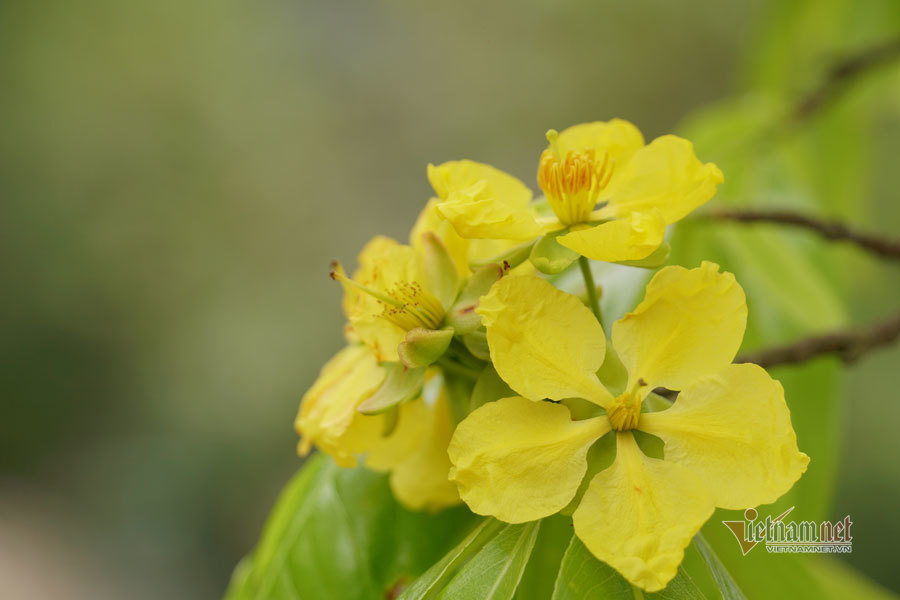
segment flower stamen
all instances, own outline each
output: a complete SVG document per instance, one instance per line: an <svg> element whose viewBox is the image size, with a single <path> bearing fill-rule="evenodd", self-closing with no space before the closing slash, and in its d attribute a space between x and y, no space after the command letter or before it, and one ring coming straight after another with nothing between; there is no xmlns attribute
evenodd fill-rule
<svg viewBox="0 0 900 600"><path fill-rule="evenodd" d="M383 292L361 284L346 276L340 265L336 263L330 273L331 278L377 299L383 306L383 311L379 316L393 323L406 331L421 327L429 329L438 329L445 318L445 311L439 300L427 291L417 282L399 281L391 288Z"/></svg>
<svg viewBox="0 0 900 600"><path fill-rule="evenodd" d="M599 157L593 148L588 148L582 151L569 150L563 158L559 151L555 131L551 130L546 134L551 146L542 153L539 163L538 176L538 184L544 192L553 211L562 223L569 225L587 222L597 203L600 193L606 188L613 174L615 164L606 150Z"/></svg>
<svg viewBox="0 0 900 600"><path fill-rule="evenodd" d="M640 387L644 387L648 384L642 379L638 379L632 389L623 393L616 398L607 410L607 414L611 427L617 431L627 431L636 428L639 422L642 402L640 392Z"/></svg>

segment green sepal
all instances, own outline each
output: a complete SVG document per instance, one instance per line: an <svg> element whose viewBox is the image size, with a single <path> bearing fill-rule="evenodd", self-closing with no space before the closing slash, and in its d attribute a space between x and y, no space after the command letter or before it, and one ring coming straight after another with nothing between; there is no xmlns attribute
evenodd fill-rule
<svg viewBox="0 0 900 600"><path fill-rule="evenodd" d="M610 431L591 446L587 454L587 468L585 476L582 480L575 495L568 505L558 512L563 515L571 516L580 504L583 496L594 476L601 472L613 464L616 456L616 431Z"/></svg>
<svg viewBox="0 0 900 600"><path fill-rule="evenodd" d="M488 292L493 284L503 276L504 268L498 264L490 264L479 268L469 278L459 297L446 316L446 323L454 329L457 334L462 335L475 330L481 326L481 317L475 312L479 299Z"/></svg>
<svg viewBox="0 0 900 600"><path fill-rule="evenodd" d="M388 411L384 413L384 421L381 434L383 438L389 437L394 431L399 421L399 405L395 405L388 410Z"/></svg>
<svg viewBox="0 0 900 600"><path fill-rule="evenodd" d="M401 361L405 366L410 368L425 367L433 363L445 353L454 335L454 328L447 328L436 330L421 328L416 328L409 331L406 335L404 341L398 345L398 354Z"/></svg>
<svg viewBox="0 0 900 600"><path fill-rule="evenodd" d="M664 264L668 261L671 251L671 247L669 243L664 241L657 249L648 256L642 259L629 261L621 261L614 263L621 265L638 267L652 269L660 266Z"/></svg>
<svg viewBox="0 0 900 600"><path fill-rule="evenodd" d="M490 361L490 356L488 344L485 331L483 329L474 331L462 336L462 341L471 354L477 358L486 361Z"/></svg>
<svg viewBox="0 0 900 600"><path fill-rule="evenodd" d="M362 413L369 415L383 413L403 402L414 399L420 394L424 383L425 373L425 368L409 368L400 363L385 363L387 374L383 383L376 392L359 406L357 410Z"/></svg>
<svg viewBox="0 0 900 600"><path fill-rule="evenodd" d="M493 366L489 364L484 369L476 381L472 393L470 400L470 411L473 411L487 403L501 399L518 395L499 377Z"/></svg>
<svg viewBox="0 0 900 600"><path fill-rule="evenodd" d="M607 340L604 360L600 368L596 373L601 382L612 395L617 396L625 391L628 379L628 372L614 348L611 341Z"/></svg>
<svg viewBox="0 0 900 600"><path fill-rule="evenodd" d="M556 238L569 233L569 229L565 228L545 235L533 246L529 258L533 265L541 272L552 275L560 273L571 265L580 256L576 252L559 244Z"/></svg>
<svg viewBox="0 0 900 600"><path fill-rule="evenodd" d="M427 232L421 235L424 252L424 258L423 263L427 289L434 297L438 299L444 309L448 309L456 298L459 288L459 275L454 261L442 240L432 232Z"/></svg>
<svg viewBox="0 0 900 600"><path fill-rule="evenodd" d="M507 269L511 269L518 266L528 259L534 242L529 241L483 261L473 262L469 263L470 268L475 269L494 263L502 265Z"/></svg>

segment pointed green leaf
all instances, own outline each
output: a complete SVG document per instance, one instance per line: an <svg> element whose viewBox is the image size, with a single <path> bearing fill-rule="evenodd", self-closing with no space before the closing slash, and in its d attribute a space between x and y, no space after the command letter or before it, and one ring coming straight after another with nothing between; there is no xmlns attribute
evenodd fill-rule
<svg viewBox="0 0 900 600"><path fill-rule="evenodd" d="M569 232L568 228L546 234L533 246L529 258L533 265L540 271L547 274L558 274L570 266L580 256L576 252L559 244L556 238Z"/></svg>
<svg viewBox="0 0 900 600"><path fill-rule="evenodd" d="M611 599L634 600L638 598L661 600L705 600L706 598L685 570L680 566L676 575L662 591L650 593L635 588L615 570L592 555L578 538L573 535L568 549L563 557L553 593L552 600L602 600Z"/></svg>
<svg viewBox="0 0 900 600"><path fill-rule="evenodd" d="M425 368L409 368L400 363L385 363L387 374L381 387L370 397L358 407L359 412L366 414L376 414L384 412L403 402L413 399L420 394L424 382Z"/></svg>
<svg viewBox="0 0 900 600"><path fill-rule="evenodd" d="M398 345L398 354L402 363L408 368L425 367L432 364L442 356L449 346L455 331L451 328L436 330L421 328L416 328L409 331L406 335L404 341Z"/></svg>
<svg viewBox="0 0 900 600"><path fill-rule="evenodd" d="M419 600L434 597L451 578L464 562L480 551L496 534L503 527L503 523L494 519L489 518L482 521L468 536L404 590L398 600Z"/></svg>
<svg viewBox="0 0 900 600"><path fill-rule="evenodd" d="M467 600L475 598L487 600L509 600L513 597L532 551L539 531L540 521L535 521L518 525L508 524L475 556L463 567L449 583L441 595L442 600Z"/></svg>
<svg viewBox="0 0 900 600"><path fill-rule="evenodd" d="M703 537L702 533L699 533L695 536L694 543L697 549L705 561L722 595L722 600L747 600L745 596L717 555L714 550Z"/></svg>
<svg viewBox="0 0 900 600"><path fill-rule="evenodd" d="M409 581L422 573L456 544L473 521L471 513L463 507L447 510L435 515L408 511L400 506L391 495L387 476L362 469L340 469L326 456L318 454L312 457L286 487L279 498L255 550L237 569L225 597L229 600L291 600L297 598L326 598L336 600L364 600L383 597L401 581Z"/></svg>
<svg viewBox="0 0 900 600"><path fill-rule="evenodd" d="M454 549L416 581L400 596L401 600L455 599L466 600L473 598L489 600L511 600L530 556L540 527L540 521L517 525L503 523L489 518Z"/></svg>
<svg viewBox="0 0 900 600"><path fill-rule="evenodd" d="M568 548L562 559L553 592L552 600L634 600L631 585L613 569L593 556L579 539L573 534Z"/></svg>
<svg viewBox="0 0 900 600"><path fill-rule="evenodd" d="M541 520L540 530L530 559L515 594L515 600L546 600L551 597L555 581L563 555L568 547L572 534L572 520L561 515L554 515Z"/></svg>
<svg viewBox="0 0 900 600"><path fill-rule="evenodd" d="M644 598L648 600L708 600L684 568L679 566L676 576L670 581L666 588L657 592L643 594Z"/></svg>

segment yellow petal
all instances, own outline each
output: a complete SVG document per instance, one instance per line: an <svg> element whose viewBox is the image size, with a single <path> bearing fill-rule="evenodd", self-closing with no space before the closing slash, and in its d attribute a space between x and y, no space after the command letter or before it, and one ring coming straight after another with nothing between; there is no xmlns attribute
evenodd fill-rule
<svg viewBox="0 0 900 600"><path fill-rule="evenodd" d="M593 314L576 297L561 291L542 279L531 276L503 277L493 285L489 293L482 297L476 312L481 316L486 329L491 358L498 374L517 393L531 400L551 399L558 400L574 397L585 398L605 407L612 399L608 391L602 386L596 374L605 356L605 334Z"/></svg>
<svg viewBox="0 0 900 600"><path fill-rule="evenodd" d="M581 152L592 147L597 153L608 152L617 169L626 164L635 152L644 146L644 139L637 127L627 121L619 119L614 119L607 122L595 122L576 125L563 130L559 135L557 141L557 150L562 158L570 151Z"/></svg>
<svg viewBox="0 0 900 600"><path fill-rule="evenodd" d="M665 460L679 462L701 476L717 506L729 509L743 509L773 502L789 490L805 471L809 460L808 456L799 451L782 386L756 364L728 365L717 374L699 379L681 391L672 407L664 411L643 414L639 429L660 437L665 443Z"/></svg>
<svg viewBox="0 0 900 600"><path fill-rule="evenodd" d="M367 243L358 256L359 268L353 273L353 280L364 286L385 294L401 282L419 281L423 279L414 249L385 236L377 236ZM383 318L384 305L377 299L349 284L344 284L344 294L343 305L345 313L356 337L374 350L379 361L398 362L397 346L403 341L406 332L395 324Z"/></svg>
<svg viewBox="0 0 900 600"><path fill-rule="evenodd" d="M390 477L390 486L396 498L406 507L413 510L436 510L461 503L456 484L447 479L451 465L447 451L452 432L452 424L450 412L445 398L442 394L435 405L427 407L424 421L418 425L423 434L415 450L392 469Z"/></svg>
<svg viewBox="0 0 900 600"><path fill-rule="evenodd" d="M594 477L573 516L575 533L595 556L617 570L632 583L650 592L662 589L675 575L684 555L684 550L714 510L714 505L700 478L679 464L647 457L640 450L630 432L617 433L617 454L614 464Z"/></svg>
<svg viewBox="0 0 900 600"><path fill-rule="evenodd" d="M359 440L358 433L351 428L354 421L363 418L355 409L380 386L385 376L384 370L378 363L373 352L365 345L349 345L336 354L322 369L318 378L304 396L295 423L295 428L301 437L298 450L301 455L306 455L314 443L342 466L355 466Z"/></svg>
<svg viewBox="0 0 900 600"><path fill-rule="evenodd" d="M431 411L422 399L418 398L412 401L401 403L397 408L396 423L389 435L384 436L385 421L391 417L385 414L375 415L379 418L375 420L365 419L366 415L356 421L370 424L364 431L361 427L356 437L359 441L359 453L365 453L365 466L374 470L386 471L407 460L424 442L425 434L431 419Z"/></svg>
<svg viewBox="0 0 900 600"><path fill-rule="evenodd" d="M541 230L529 205L533 193L521 181L488 165L466 160L443 163L438 166L428 165L428 178L441 201L437 205L437 209L444 218L448 220L462 237L515 240L528 240L540 234Z"/></svg>
<svg viewBox="0 0 900 600"><path fill-rule="evenodd" d="M470 271L468 267L470 247L470 241L458 235L451 224L441 216L437 209L438 199L430 199L419 216L410 233L410 244L420 255L425 249L421 238L424 233L431 232L437 235L443 242L457 267L460 277L467 277Z"/></svg>
<svg viewBox="0 0 900 600"><path fill-rule="evenodd" d="M504 521L514 523L530 521L554 514L567 505L574 496L587 469L586 454L592 443L609 431L608 420L604 417L578 421L571 421L569 410L563 405L546 402L535 402L519 397L511 397L488 403L474 411L457 426L448 450L452 466L449 477L458 484L461 497L474 513L493 516Z"/></svg>
<svg viewBox="0 0 900 600"><path fill-rule="evenodd" d="M646 213L632 213L622 218L584 229L573 231L556 239L560 244L588 258L601 261L611 262L642 259L653 253L660 245L664 238L666 224L658 210L654 210Z"/></svg>
<svg viewBox="0 0 900 600"><path fill-rule="evenodd" d="M634 311L627 314L613 325L612 342L629 374L628 390L643 379L646 386L641 388L646 392L659 385L679 391L699 377L718 372L732 361L742 341L746 323L747 310L744 292L731 273L718 273L718 265L704 261L701 267L689 270L677 265L662 268L647 285L645 298Z"/></svg>
<svg viewBox="0 0 900 600"><path fill-rule="evenodd" d="M709 163L703 164L695 156L692 144L687 140L671 135L666 135L658 138L634 154L629 162L615 172L604 195L609 204L599 212L600 216L622 216L632 212L645 212L654 208L659 209L667 224L673 223L710 199L715 194L717 186L724 181L723 175L716 165Z"/></svg>

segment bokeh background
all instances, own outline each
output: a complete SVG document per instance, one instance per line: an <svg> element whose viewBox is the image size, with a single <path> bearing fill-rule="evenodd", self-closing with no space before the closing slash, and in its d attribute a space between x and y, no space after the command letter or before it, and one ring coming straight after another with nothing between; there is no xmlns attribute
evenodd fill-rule
<svg viewBox="0 0 900 600"><path fill-rule="evenodd" d="M342 344L338 286L327 278L329 259L352 263L361 244L379 232L403 239L429 193L425 164L463 157L489 162L532 183L545 129L618 116L637 122L648 138L674 130L699 110L775 80L790 94L810 89L836 58L899 33L897 7L891 2L666 1L602 2L549 1L424 3L405 0L322 2L262 0L0 2L0 333L0 595L10 598L213 598L221 596L233 566L253 545L277 492L298 467L292 422L300 397L324 361ZM840 454L832 518L850 513L857 524L851 563L884 585L900 590L894 549L900 536L900 465L898 349L875 354L849 372L839 426ZM889 67L849 110L865 111L854 134L872 140L859 161L867 185L850 191L841 215L867 228L896 234L900 215L896 158L900 145L900 97L895 68ZM866 282L840 297L850 321L870 321L899 304L897 268L868 265ZM808 39L805 68L791 70Z"/></svg>

